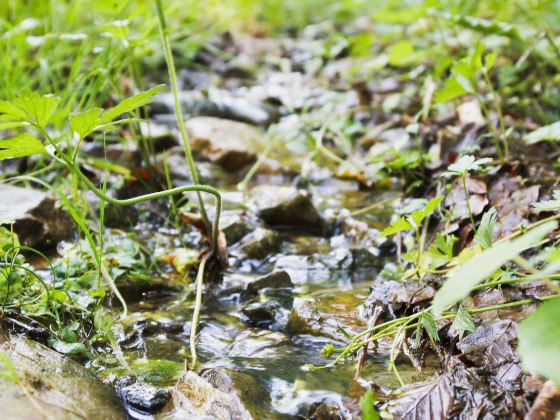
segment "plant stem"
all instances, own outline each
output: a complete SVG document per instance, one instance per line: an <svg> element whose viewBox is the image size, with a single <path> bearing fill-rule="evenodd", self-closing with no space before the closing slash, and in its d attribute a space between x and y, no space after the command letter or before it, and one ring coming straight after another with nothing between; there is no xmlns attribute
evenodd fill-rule
<svg viewBox="0 0 560 420"><path fill-rule="evenodd" d="M198 270L195 283L196 283L196 287L195 306L192 320L191 324L190 339L190 346L192 362L191 365L192 370L196 365L197 360L196 345L196 335L199 318L202 302L202 287L203 283L205 266L207 259L205 256L201 261Z"/></svg>
<svg viewBox="0 0 560 420"><path fill-rule="evenodd" d="M416 270L419 271L420 267L422 251L422 247L421 240L420 230L418 226L415 226L415 232L417 247L416 266Z"/></svg>
<svg viewBox="0 0 560 420"><path fill-rule="evenodd" d="M499 140L499 135L492 121L488 110L481 97L477 93L473 93L479 103L481 109L486 119L489 128L494 138L494 141L498 156L499 160L503 160L503 156Z"/></svg>
<svg viewBox="0 0 560 420"><path fill-rule="evenodd" d="M506 136L505 124L502 110L501 106L500 101L496 92L493 87L492 83L490 79L487 71L483 69L482 72L489 89L492 94L498 116L499 123L500 127L500 136L504 148L505 158L507 160L509 160L509 148Z"/></svg>
<svg viewBox="0 0 560 420"><path fill-rule="evenodd" d="M199 184L198 174L195 166L190 147L189 139L183 119L178 93L177 79L174 61L168 37L168 29L166 23L162 2L161 0L154 0L156 5L159 28L169 75L173 97L175 114L186 158L193 184ZM197 191L197 195L202 219L209 235L211 232L211 226L205 208L200 191Z"/></svg>
<svg viewBox="0 0 560 420"><path fill-rule="evenodd" d="M470 197L468 191L466 179L466 174L462 174L462 180L463 186L466 202L467 207L471 223L475 234L477 233L477 230L473 215L470 204Z"/></svg>

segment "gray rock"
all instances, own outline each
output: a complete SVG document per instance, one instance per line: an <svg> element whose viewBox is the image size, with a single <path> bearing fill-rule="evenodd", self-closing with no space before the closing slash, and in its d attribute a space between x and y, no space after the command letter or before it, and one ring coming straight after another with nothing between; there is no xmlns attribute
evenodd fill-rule
<svg viewBox="0 0 560 420"><path fill-rule="evenodd" d="M274 253L278 252L280 249L281 241L279 235L274 231L262 228L257 228L254 232L242 239L238 249L249 258L258 259L263 259Z"/></svg>
<svg viewBox="0 0 560 420"><path fill-rule="evenodd" d="M324 222L314 205L308 193L290 186L276 186L262 185L251 189L251 195L250 204L255 210L259 217L272 227L283 228L300 229L314 233L320 233L324 227Z"/></svg>
<svg viewBox="0 0 560 420"><path fill-rule="evenodd" d="M193 418L200 419L247 420L252 419L251 414L243 405L235 394L224 392L214 387L210 382L190 371L182 375L175 386L174 403L174 414L172 418L181 419Z"/></svg>
<svg viewBox="0 0 560 420"><path fill-rule="evenodd" d="M21 244L30 247L45 247L54 245L59 241L69 237L75 232L72 220L64 211L56 207L55 199L47 194L38 190L7 185L0 185L0 196L4 198L0 202L0 224L6 224L14 220L14 231L18 234Z"/></svg>
<svg viewBox="0 0 560 420"><path fill-rule="evenodd" d="M270 409L271 399L265 388L253 377L247 374L237 371L225 368L214 368L204 372L201 376L219 390L229 395L234 395L255 419L267 418L270 414Z"/></svg>
<svg viewBox="0 0 560 420"><path fill-rule="evenodd" d="M118 393L128 406L143 413L154 413L162 409L171 399L171 395L168 390L158 388L140 381L135 383L131 378L124 378L117 386Z"/></svg>
<svg viewBox="0 0 560 420"><path fill-rule="evenodd" d="M281 288L290 288L294 287L294 286L288 273L283 270L274 271L251 282L247 286L245 290L242 294L242 300L251 297L256 296L260 290L268 288L272 288L276 289Z"/></svg>
<svg viewBox="0 0 560 420"><path fill-rule="evenodd" d="M219 165L228 170L235 171L255 162L259 152L263 147L265 135L263 131L247 124L213 117L196 117L186 121L186 126L191 138L191 144L193 151L199 152L201 156L210 161Z"/></svg>
<svg viewBox="0 0 560 420"><path fill-rule="evenodd" d="M253 222L249 216L240 214L237 212L233 213L225 211L220 218L220 230L224 233L226 240L228 246L235 244L256 228L256 223Z"/></svg>
<svg viewBox="0 0 560 420"><path fill-rule="evenodd" d="M333 318L323 313L317 308L315 300L310 298L303 301L296 305L290 314L286 328L286 332L291 335L306 334L331 338L338 341L344 341L346 337L339 331L337 321Z"/></svg>
<svg viewBox="0 0 560 420"><path fill-rule="evenodd" d="M258 326L264 326L268 325L273 322L274 322L279 306L276 302L272 301L267 301L263 303L261 302L256 302L248 305L242 309L242 313L248 318L249 323Z"/></svg>
<svg viewBox="0 0 560 420"><path fill-rule="evenodd" d="M9 359L19 382L0 380L0 403L2 407L2 418L11 419L72 419L83 418L115 420L124 418L125 414L120 400L110 388L102 383L88 370L76 362L38 343L20 337L9 337L0 331L0 351Z"/></svg>

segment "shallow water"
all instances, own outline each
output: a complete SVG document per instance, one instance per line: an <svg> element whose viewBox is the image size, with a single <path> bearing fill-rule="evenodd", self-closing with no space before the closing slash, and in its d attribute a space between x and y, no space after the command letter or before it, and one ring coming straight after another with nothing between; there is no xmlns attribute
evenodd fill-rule
<svg viewBox="0 0 560 420"><path fill-rule="evenodd" d="M358 316L358 311L379 271L373 268L355 271L335 269L328 262L337 247L337 242L327 238L306 236L283 232L281 253L258 262L258 272L246 261L234 261L223 282L213 294L206 292L197 336L199 363L198 369L224 367L245 373L256 379L266 390L272 399L263 408L273 418L288 418L309 415L311 405L323 402L341 407L341 413L348 416L359 412L358 400L365 390L354 378L354 361L349 361L332 368L309 371L301 369L304 364L324 365L329 362L320 352L326 343L340 344L344 337L338 330L338 325L353 334L365 329L365 324ZM180 373L189 347L190 320L193 308L192 295L185 296L184 292L167 292L151 295L131 307L125 331L128 335L122 344L126 359L131 365L145 373L144 379L159 386L172 386ZM262 326L252 326L241 311L248 303L240 299L240 293L250 281L271 270L275 265L287 270L295 285L295 289L265 289L254 301L274 301L278 309L273 323ZM290 334L286 327L290 311L300 303L311 298L324 318L325 331L325 335ZM329 198L321 203L326 207L348 207L352 210L371 204L371 197L354 189L341 189L341 183L334 186L325 185L320 193ZM378 386L390 388L398 385L396 378L387 368L387 348L380 344L377 355L370 356L362 370L361 377L375 382ZM382 207L362 218L370 226L377 226L386 219L387 207ZM399 373L405 381L418 380L421 374L404 365ZM231 201L226 207L236 208Z"/></svg>

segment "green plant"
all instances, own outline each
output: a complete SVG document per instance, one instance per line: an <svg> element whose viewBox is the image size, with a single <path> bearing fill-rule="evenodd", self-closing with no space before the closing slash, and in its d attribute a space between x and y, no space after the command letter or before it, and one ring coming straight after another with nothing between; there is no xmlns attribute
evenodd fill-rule
<svg viewBox="0 0 560 420"><path fill-rule="evenodd" d="M503 114L498 95L494 89L489 76L489 73L493 66L496 59L496 53L488 53L483 60L484 45L479 42L470 52L467 56L453 64L451 68L451 75L445 82L443 89L436 93L436 100L439 102L445 102L458 97L468 94L472 95L476 98L487 121L488 127L493 135L496 149L499 159L509 159L509 150ZM500 128L500 132L498 132L492 121L488 108L479 91L478 86L481 76L492 96L498 116Z"/></svg>
<svg viewBox="0 0 560 420"><path fill-rule="evenodd" d="M443 174L443 176L448 177L459 176L462 180L463 188L468 212L473 230L476 235L477 230L470 204L470 199L467 184L467 176L469 173L476 172L483 170L485 165L493 160L489 158L484 158L476 160L474 156L469 155L461 156L458 161L450 165Z"/></svg>
<svg viewBox="0 0 560 420"><path fill-rule="evenodd" d="M389 227L385 228L381 233L382 236L390 236L403 231L412 230L415 232L416 248L415 271L417 274L421 266L422 250L420 227L422 223L439 205L444 197L438 196L427 202L423 208L412 211L410 214L406 214L392 223Z"/></svg>

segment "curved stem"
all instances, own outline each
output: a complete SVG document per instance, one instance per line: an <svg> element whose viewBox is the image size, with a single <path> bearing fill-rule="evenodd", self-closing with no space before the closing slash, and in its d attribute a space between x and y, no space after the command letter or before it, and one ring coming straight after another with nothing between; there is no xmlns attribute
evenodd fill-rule
<svg viewBox="0 0 560 420"><path fill-rule="evenodd" d="M202 301L202 290L205 266L207 259L206 257L201 260L196 278L196 288L195 305L191 324L190 339L190 346L192 362L191 365L192 370L195 366L197 361L196 344L196 335Z"/></svg>
<svg viewBox="0 0 560 420"><path fill-rule="evenodd" d="M158 23L170 80L174 104L174 109L178 127L182 141L185 155L191 176L193 184L199 184L198 174L195 166L190 147L189 139L183 119L178 93L177 79L174 61L168 37L168 29L166 23L162 2L161 0L154 0L157 9ZM207 229L210 234L210 224L201 195L199 190L196 190L202 219Z"/></svg>
<svg viewBox="0 0 560 420"><path fill-rule="evenodd" d="M472 226L473 227L473 231L476 235L477 231L477 230L474 219L470 204L470 199L467 186L466 178L466 174L462 174L462 180L467 208Z"/></svg>

